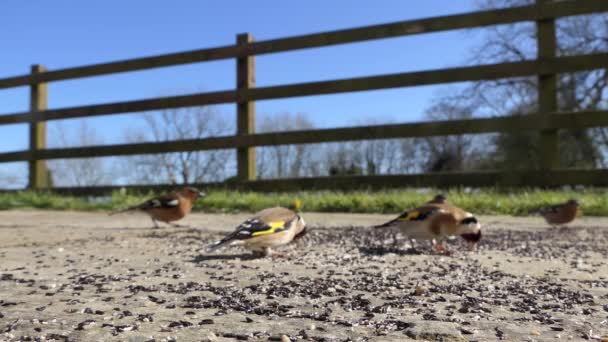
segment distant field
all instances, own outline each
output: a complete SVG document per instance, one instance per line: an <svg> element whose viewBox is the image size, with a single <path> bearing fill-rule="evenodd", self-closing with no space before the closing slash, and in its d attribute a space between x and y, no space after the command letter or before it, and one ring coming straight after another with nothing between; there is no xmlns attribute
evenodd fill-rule
<svg viewBox="0 0 608 342"><path fill-rule="evenodd" d="M267 207L279 205L294 208L296 200L301 201L301 210L315 212L389 213L395 213L418 205L428 200L441 191L430 189L405 189L380 192L323 192L268 193L222 191L210 191L207 196L197 202L195 210L205 212L253 212ZM591 216L608 216L608 199L604 189L587 189L579 191L567 190L554 190L546 191L534 189L498 190L487 189L479 190L456 189L442 192L447 195L449 202L481 215L508 215L523 216L534 212L540 206L562 202L570 198L577 198L581 203L583 215ZM84 198L60 196L55 194L25 191L10 193L0 193L0 209L25 209L29 208L42 209L95 211L100 210L114 210L141 202L155 194L135 194L116 191L110 196L99 198Z"/></svg>

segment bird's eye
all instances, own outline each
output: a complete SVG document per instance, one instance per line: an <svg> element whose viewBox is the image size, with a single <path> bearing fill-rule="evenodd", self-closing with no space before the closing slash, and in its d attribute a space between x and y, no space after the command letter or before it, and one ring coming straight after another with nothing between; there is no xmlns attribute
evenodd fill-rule
<svg viewBox="0 0 608 342"><path fill-rule="evenodd" d="M477 219L474 217L470 217L463 219L461 222L461 224L474 224L478 223Z"/></svg>

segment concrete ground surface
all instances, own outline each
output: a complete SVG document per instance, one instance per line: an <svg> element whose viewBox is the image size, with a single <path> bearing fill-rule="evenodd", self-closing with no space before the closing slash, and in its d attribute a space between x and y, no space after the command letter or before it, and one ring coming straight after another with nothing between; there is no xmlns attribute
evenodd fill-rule
<svg viewBox="0 0 608 342"><path fill-rule="evenodd" d="M232 341L244 340L279 341L392 341L419 340L442 341L507 341L604 340L608 333L608 218L580 218L567 229L549 229L540 218L481 217L485 233L477 251L468 253L459 238L447 242L453 256L434 255L425 243L412 250L406 238L393 245L391 232L367 228L393 218L388 215L302 213L312 230L302 240L281 249L289 257L252 259L247 251L236 248L223 249L207 255L203 247L231 230L249 215L193 214L179 223L192 227L151 229L151 221L142 214L128 214L109 217L103 213L36 211L0 211L0 341L37 340L90 341Z"/></svg>

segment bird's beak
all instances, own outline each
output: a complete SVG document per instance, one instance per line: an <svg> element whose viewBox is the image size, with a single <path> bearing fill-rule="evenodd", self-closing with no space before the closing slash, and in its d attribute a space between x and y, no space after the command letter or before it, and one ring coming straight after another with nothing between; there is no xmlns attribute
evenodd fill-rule
<svg viewBox="0 0 608 342"><path fill-rule="evenodd" d="M204 192L199 191L197 194L197 198L201 198L206 196L207 194Z"/></svg>

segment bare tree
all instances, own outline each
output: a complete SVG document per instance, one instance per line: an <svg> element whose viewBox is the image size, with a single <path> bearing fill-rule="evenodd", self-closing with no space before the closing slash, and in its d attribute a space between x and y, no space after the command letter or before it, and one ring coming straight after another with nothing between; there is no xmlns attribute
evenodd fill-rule
<svg viewBox="0 0 608 342"><path fill-rule="evenodd" d="M537 111L537 79L532 77L505 79L476 82L462 90L440 98L440 102L447 103L451 106L468 108L473 116L525 115ZM536 58L536 29L534 23L521 23L510 25L492 26L484 31L483 41L473 53L472 61L476 63L492 63L530 60ZM558 45L557 54L561 56L603 52L608 51L608 14L562 18L556 22L556 30ZM608 104L608 69L558 75L558 106L560 111L576 111L607 108ZM562 167L592 167L604 164L604 156L608 147L608 130L602 128L592 130L560 131L560 157ZM493 160L497 167L523 168L538 167L539 154L537 133L525 133L513 134L498 134L491 141L494 146L494 152L487 154L487 161ZM535 3L533 0L482 0L479 6L484 9L517 6ZM597 146L604 146L603 153Z"/></svg>
<svg viewBox="0 0 608 342"><path fill-rule="evenodd" d="M392 174L405 173L413 171L413 167L416 163L418 149L413 139L384 139L380 140L366 140L354 142L350 147L352 151L353 163L366 175Z"/></svg>
<svg viewBox="0 0 608 342"><path fill-rule="evenodd" d="M418 153L419 149L415 139L380 139L376 140L363 140L351 142L329 144L325 146L324 152L324 164L329 171L329 175L361 174L366 175L395 174L413 172L417 170L419 157ZM374 118L361 121L358 126L367 126L380 125L386 123L386 120L381 121Z"/></svg>
<svg viewBox="0 0 608 342"><path fill-rule="evenodd" d="M262 147L257 149L257 164L258 176L263 179L278 178L288 178L310 176L317 176L321 172L318 162L320 147L303 144L298 145L286 145ZM257 128L259 132L266 132L287 131L312 129L316 126L307 118L305 114L299 113L294 114L286 112L278 114L265 116L260 122Z"/></svg>
<svg viewBox="0 0 608 342"><path fill-rule="evenodd" d="M19 188L25 186L25 180L17 174L15 173L9 172L2 170L0 170L0 189Z"/></svg>
<svg viewBox="0 0 608 342"><path fill-rule="evenodd" d="M398 160L398 164L396 170L391 168L388 172L389 174L412 173L421 172L422 170L419 162L421 157L420 154L420 148L418 143L418 139L409 138L411 139L400 139L397 144L400 153L400 157Z"/></svg>
<svg viewBox="0 0 608 342"><path fill-rule="evenodd" d="M108 160L103 158L78 158L74 159L68 159L52 160L48 162L48 166L51 173L53 186L87 186L111 184L113 180L110 164ZM104 141L95 129L82 120L76 130L70 130L63 122L57 122L52 126L53 136L52 146L57 147L64 147L102 145Z"/></svg>
<svg viewBox="0 0 608 342"><path fill-rule="evenodd" d="M359 175L363 174L363 170L361 166L361 158L357 155L355 145L357 143L349 142L343 142L337 143L326 144L322 150L325 170L331 176L355 175Z"/></svg>
<svg viewBox="0 0 608 342"><path fill-rule="evenodd" d="M423 170L430 172L453 171L471 169L474 164L474 157L477 153L475 149L474 137L465 135L456 135L454 136L444 136L425 138L419 139L420 143L421 152L423 159ZM456 103L450 99L440 99L426 111L426 117L432 120L455 120L468 119L472 118L473 110L464 104L460 103Z"/></svg>
<svg viewBox="0 0 608 342"><path fill-rule="evenodd" d="M234 152L230 150L213 150L209 151L195 151L135 156L127 158L124 167L129 169L129 177L132 182L144 184L162 183L179 184L220 181L230 176L234 171ZM127 140L132 143L149 141L160 142L193 139L199 139L230 134L234 129L214 107L207 106L164 110L160 112L150 112L142 114L143 128L129 128L126 132Z"/></svg>

